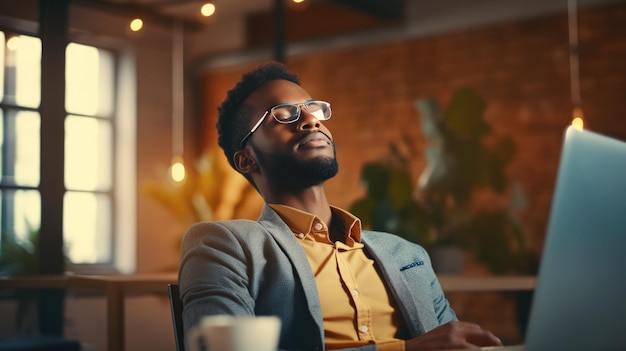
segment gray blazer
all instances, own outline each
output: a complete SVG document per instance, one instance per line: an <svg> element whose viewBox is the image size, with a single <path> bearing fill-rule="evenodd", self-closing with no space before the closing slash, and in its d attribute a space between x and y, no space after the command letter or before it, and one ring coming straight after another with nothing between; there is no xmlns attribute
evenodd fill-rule
<svg viewBox="0 0 626 351"><path fill-rule="evenodd" d="M236 220L198 223L189 228L183 240L179 276L180 293L184 304L183 320L186 332L196 325L203 316L219 314L246 315L274 315L280 317L282 324L279 347L284 350L324 350L324 333L321 307L314 276L302 247L289 228L272 208L266 205L258 221ZM433 271L429 257L422 247L391 234L363 230L362 239L367 255L375 261L380 274L402 315L411 337L419 335L449 321L457 319L447 300ZM377 350L375 344L357 350Z"/></svg>

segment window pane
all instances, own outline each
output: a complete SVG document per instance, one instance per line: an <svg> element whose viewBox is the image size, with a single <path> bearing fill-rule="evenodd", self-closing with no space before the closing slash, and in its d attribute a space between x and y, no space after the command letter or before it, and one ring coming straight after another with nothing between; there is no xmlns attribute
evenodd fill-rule
<svg viewBox="0 0 626 351"><path fill-rule="evenodd" d="M31 231L39 229L41 221L41 201L39 192L35 190L8 190L6 189L0 192L0 203L2 214L0 217L2 230L3 235L10 235L21 241L27 240L28 235Z"/></svg>
<svg viewBox="0 0 626 351"><path fill-rule="evenodd" d="M106 263L111 261L112 255L111 251L112 243L112 215L111 202L108 196L90 193L70 192L66 192L64 199L64 216L63 221L65 246L68 251L68 256L73 263Z"/></svg>
<svg viewBox="0 0 626 351"><path fill-rule="evenodd" d="M65 146L65 184L68 189L75 190L110 190L112 183L113 168L112 163L112 127L109 122L88 117L68 116L65 122L65 131L66 135Z"/></svg>
<svg viewBox="0 0 626 351"><path fill-rule="evenodd" d="M95 116L110 116L112 110L113 100L113 64L112 55L104 50L100 50L95 47L71 43L67 46L66 53L66 110L71 113Z"/></svg>
<svg viewBox="0 0 626 351"><path fill-rule="evenodd" d="M40 105L41 91L41 42L39 38L21 35L9 39L9 41L16 41L14 45L7 45L8 49L14 48L15 55L16 85L15 100L17 105L36 108ZM7 62L8 66L12 63Z"/></svg>
<svg viewBox="0 0 626 351"><path fill-rule="evenodd" d="M13 184L24 186L36 186L39 184L40 172L40 117L38 113L30 111L24 111L6 110L4 115L0 114L1 121L0 126L0 142L2 146L2 150L0 156L2 171L2 183Z"/></svg>

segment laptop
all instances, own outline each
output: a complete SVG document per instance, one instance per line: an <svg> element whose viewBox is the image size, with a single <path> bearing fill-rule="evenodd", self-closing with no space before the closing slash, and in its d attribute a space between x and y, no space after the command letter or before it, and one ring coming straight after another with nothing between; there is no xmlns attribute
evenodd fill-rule
<svg viewBox="0 0 626 351"><path fill-rule="evenodd" d="M546 350L626 350L626 143L598 134L569 127L565 132L561 156L546 238L541 261L523 349L527 351Z"/></svg>

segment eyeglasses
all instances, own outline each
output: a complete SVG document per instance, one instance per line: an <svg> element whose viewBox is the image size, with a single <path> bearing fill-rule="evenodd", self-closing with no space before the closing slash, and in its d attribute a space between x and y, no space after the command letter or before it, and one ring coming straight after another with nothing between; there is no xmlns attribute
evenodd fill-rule
<svg viewBox="0 0 626 351"><path fill-rule="evenodd" d="M294 104L286 103L277 105L266 111L263 115L247 134L243 138L240 143L240 149L243 149L247 141L260 126L269 113L278 123L287 124L295 122L301 117L301 106L309 113L313 115L316 119L321 121L330 119L332 114L331 110L330 103L323 101L308 101L300 104Z"/></svg>

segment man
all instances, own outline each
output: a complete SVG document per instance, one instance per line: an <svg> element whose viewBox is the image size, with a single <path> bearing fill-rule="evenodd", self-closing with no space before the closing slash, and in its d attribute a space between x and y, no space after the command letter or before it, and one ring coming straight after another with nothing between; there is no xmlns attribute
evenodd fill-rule
<svg viewBox="0 0 626 351"><path fill-rule="evenodd" d="M415 350L467 348L502 344L498 338L474 324L459 321L445 298L431 266L429 257L422 247L391 234L361 230L359 218L329 204L323 186L324 182L336 175L338 169L332 135L323 123L332 116L330 103L315 100L301 87L298 77L288 72L280 63L269 63L245 74L220 106L218 122L219 142L232 166L252 183L267 203L258 221L240 220L200 223L189 228L183 243L179 279L181 297L184 303L184 324L187 331L198 323L202 316L220 314L245 315L277 315L282 322L279 346L282 350Z"/></svg>

